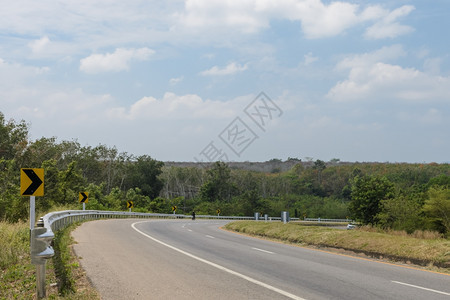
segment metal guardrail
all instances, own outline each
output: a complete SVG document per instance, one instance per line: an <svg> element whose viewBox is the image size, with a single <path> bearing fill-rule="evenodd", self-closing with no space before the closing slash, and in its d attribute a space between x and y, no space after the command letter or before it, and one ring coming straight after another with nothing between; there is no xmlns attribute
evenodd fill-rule
<svg viewBox="0 0 450 300"><path fill-rule="evenodd" d="M354 221L350 219L332 219L314 218L304 218L303 221L318 222L324 222L341 223L350 223Z"/></svg>
<svg viewBox="0 0 450 300"><path fill-rule="evenodd" d="M107 219L134 218L164 218L189 219L193 217L191 215L177 214L168 214L148 213L126 212L109 211L79 210L70 210L68 211L64 211L49 213L42 218L43 223L43 227L47 228L48 231L57 231L75 222L86 220ZM196 218L205 219L243 220L254 220L254 217L236 216L225 216L203 215L196 215Z"/></svg>

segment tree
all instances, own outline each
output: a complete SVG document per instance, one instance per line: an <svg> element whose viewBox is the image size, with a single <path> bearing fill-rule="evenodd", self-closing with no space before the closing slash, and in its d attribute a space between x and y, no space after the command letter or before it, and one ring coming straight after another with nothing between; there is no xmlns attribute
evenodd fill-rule
<svg viewBox="0 0 450 300"><path fill-rule="evenodd" d="M256 190L251 190L244 192L241 196L242 206L244 213L244 215L248 216L252 216L255 212L260 212L260 210L266 210L267 212L267 207L261 207L261 197L257 192Z"/></svg>
<svg viewBox="0 0 450 300"><path fill-rule="evenodd" d="M0 158L0 221L5 220L12 222L15 222L20 219L27 217L27 205L24 205L23 199L19 196L20 192L20 178L19 173L15 167L15 160L5 160Z"/></svg>
<svg viewBox="0 0 450 300"><path fill-rule="evenodd" d="M147 209L151 209L150 204L151 204L150 200L148 196L144 196L139 188L135 188L133 189L129 189L126 193L126 201L132 201L134 205L135 208Z"/></svg>
<svg viewBox="0 0 450 300"><path fill-rule="evenodd" d="M102 172L102 165L98 151L97 152L98 148L93 148L89 146L87 147L80 147L73 158L73 159L78 161L78 165L83 172L83 176L87 182L99 185L103 182L102 177L103 179Z"/></svg>
<svg viewBox="0 0 450 300"><path fill-rule="evenodd" d="M381 211L376 217L382 227L398 230L404 230L411 234L422 225L421 211L422 207L422 199L419 197L415 197L412 195L399 195L394 198L389 198L381 200Z"/></svg>
<svg viewBox="0 0 450 300"><path fill-rule="evenodd" d="M326 165L324 161L317 159L314 163L314 169L316 169L320 171L323 171L326 167Z"/></svg>
<svg viewBox="0 0 450 300"><path fill-rule="evenodd" d="M60 162L63 156L63 152L62 148L56 142L56 137L48 138L43 137L30 143L25 151L21 160L22 165L30 167L38 167L46 161L54 160L56 163ZM61 164L56 167L63 167Z"/></svg>
<svg viewBox="0 0 450 300"><path fill-rule="evenodd" d="M213 202L218 201L223 202L221 201L229 202L234 192L234 186L231 181L231 172L229 168L225 163L218 161L211 168L207 170L207 174L208 180L201 186L200 191L200 198L204 201Z"/></svg>
<svg viewBox="0 0 450 300"><path fill-rule="evenodd" d="M338 158L334 158L330 160L330 162L332 165L336 165L340 163L340 159Z"/></svg>
<svg viewBox="0 0 450 300"><path fill-rule="evenodd" d="M59 171L56 165L56 161L54 159L50 159L43 162L41 166L45 172L45 192L42 201L37 201L36 208L44 211L53 205L59 202L63 197L63 192L61 188Z"/></svg>
<svg viewBox="0 0 450 300"><path fill-rule="evenodd" d="M175 167L171 166L162 168L162 172L159 178L164 182L164 186L160 195L168 199L181 196L188 200L196 197L201 186L206 173L203 168L189 167Z"/></svg>
<svg viewBox="0 0 450 300"><path fill-rule="evenodd" d="M433 218L444 226L446 232L450 234L450 189L447 187L432 187L428 192L429 197L425 202L423 209L427 216Z"/></svg>
<svg viewBox="0 0 450 300"><path fill-rule="evenodd" d="M0 112L0 159L3 158L7 160L16 158L22 155L28 144L28 125L22 120L21 122L17 123L13 120L6 122L3 113Z"/></svg>
<svg viewBox="0 0 450 300"><path fill-rule="evenodd" d="M59 172L59 184L63 193L63 197L59 200L63 203L72 203L78 201L78 194L83 191L86 184L84 179L81 174L82 172L78 167L76 161L72 161L67 167L66 169Z"/></svg>
<svg viewBox="0 0 450 300"><path fill-rule="evenodd" d="M376 224L377 222L376 216L381 210L380 204L382 200L391 199L394 195L394 186L386 177L368 176L361 177L357 176L352 182L351 199L349 206L349 210L355 219L364 224Z"/></svg>
<svg viewBox="0 0 450 300"><path fill-rule="evenodd" d="M433 186L443 186L450 187L450 176L445 174L442 174L438 176L430 179L428 183L428 186L432 187Z"/></svg>
<svg viewBox="0 0 450 300"><path fill-rule="evenodd" d="M110 191L110 193L103 198L103 203L102 203L106 209L111 210L119 210L124 209L126 208L124 199L124 192L122 192L117 186ZM123 204L122 208L121 204Z"/></svg>
<svg viewBox="0 0 450 300"><path fill-rule="evenodd" d="M161 197L156 197L155 199L151 200L151 202L149 204L149 208L150 212L157 213L168 213L169 211L168 205L166 203L165 199Z"/></svg>
<svg viewBox="0 0 450 300"><path fill-rule="evenodd" d="M61 170L57 169L57 162L53 159L43 161L42 167L45 171L45 194L43 200L38 202L36 207L43 210L48 210L52 205L59 204L57 205L77 204L79 192L84 191L86 185L84 179L81 174L81 170L77 166L76 161L72 161L65 169Z"/></svg>
<svg viewBox="0 0 450 300"><path fill-rule="evenodd" d="M129 175L127 179L128 184L129 188L139 188L144 196L148 196L151 200L157 197L162 189L164 184L163 183L159 176L162 172L163 162L157 161L146 155L138 157L136 161L129 164Z"/></svg>

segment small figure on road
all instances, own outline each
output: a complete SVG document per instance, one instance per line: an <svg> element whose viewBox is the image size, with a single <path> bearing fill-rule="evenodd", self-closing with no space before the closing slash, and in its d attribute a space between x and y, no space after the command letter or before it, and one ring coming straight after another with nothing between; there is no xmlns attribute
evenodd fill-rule
<svg viewBox="0 0 450 300"><path fill-rule="evenodd" d="M192 214L192 220L195 220L195 211L193 211Z"/></svg>

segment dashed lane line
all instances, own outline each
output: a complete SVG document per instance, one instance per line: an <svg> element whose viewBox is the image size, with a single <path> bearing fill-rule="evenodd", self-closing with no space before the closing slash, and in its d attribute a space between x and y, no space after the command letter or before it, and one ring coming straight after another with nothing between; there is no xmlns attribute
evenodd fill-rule
<svg viewBox="0 0 450 300"><path fill-rule="evenodd" d="M441 294L450 296L450 293L445 292L428 288L415 285L410 284L397 281L391 281L394 283L400 284L402 285L411 287L428 291Z"/></svg>
<svg viewBox="0 0 450 300"><path fill-rule="evenodd" d="M254 250L255 250L266 253L271 254L276 254L273 252L269 251L253 247L251 248Z"/></svg>

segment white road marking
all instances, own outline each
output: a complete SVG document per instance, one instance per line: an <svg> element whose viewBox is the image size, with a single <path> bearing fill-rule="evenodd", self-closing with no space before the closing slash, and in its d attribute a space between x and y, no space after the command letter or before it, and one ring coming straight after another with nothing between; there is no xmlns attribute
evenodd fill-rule
<svg viewBox="0 0 450 300"><path fill-rule="evenodd" d="M215 237L208 235L204 235L209 238L214 239Z"/></svg>
<svg viewBox="0 0 450 300"><path fill-rule="evenodd" d="M273 252L257 248L252 247L253 250L255 250L266 253L271 254L276 254Z"/></svg>
<svg viewBox="0 0 450 300"><path fill-rule="evenodd" d="M199 257L180 249L170 245L155 238L147 234L136 228L135 224L143 223L149 221L142 221L140 222L134 222L131 226L134 230L146 237L158 243L187 256L209 265L218 269L226 272L241 278L255 284L273 291L287 297L291 299L300 300L307 300L302 298L283 290L277 288L237 272L217 264L207 260Z"/></svg>
<svg viewBox="0 0 450 300"><path fill-rule="evenodd" d="M394 283L395 283L407 286L412 287L419 289L420 289L437 293L450 296L450 293L440 291L423 287L410 284L396 281L391 281Z"/></svg>
<svg viewBox="0 0 450 300"><path fill-rule="evenodd" d="M190 229L186 229L190 232L192 232L192 230Z"/></svg>

